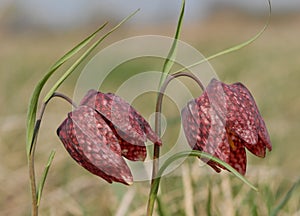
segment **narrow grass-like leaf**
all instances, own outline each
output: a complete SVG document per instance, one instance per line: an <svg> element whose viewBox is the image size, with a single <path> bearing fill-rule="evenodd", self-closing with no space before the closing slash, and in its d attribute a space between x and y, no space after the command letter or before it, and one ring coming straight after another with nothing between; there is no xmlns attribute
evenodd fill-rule
<svg viewBox="0 0 300 216"><path fill-rule="evenodd" d="M277 216L280 210L284 207L291 197L293 192L300 184L300 179L295 183L294 183L290 190L287 193L283 199L278 205L271 213L270 216Z"/></svg>
<svg viewBox="0 0 300 216"><path fill-rule="evenodd" d="M254 216L258 216L257 206L254 202L253 205L251 207L251 215ZM236 213L236 215L237 215L237 214Z"/></svg>
<svg viewBox="0 0 300 216"><path fill-rule="evenodd" d="M27 127L26 136L26 148L27 156L29 156L31 152L33 141L34 127L36 119L36 115L38 102L41 91L47 81L56 70L63 64L89 43L96 35L99 31L103 29L107 23L103 24L103 25L90 35L69 51L52 66L43 78L39 81L34 90L31 97L28 109L26 127Z"/></svg>
<svg viewBox="0 0 300 216"><path fill-rule="evenodd" d="M138 9L130 15L124 19L117 25L113 28L107 33L102 37L99 39L94 43L92 45L74 64L66 71L63 75L54 85L50 90L45 97L43 101L46 102L63 82L64 82L66 78L70 76L75 69L79 66L81 62L83 62L94 49L107 37L116 30L125 22L128 20L133 16L140 10Z"/></svg>
<svg viewBox="0 0 300 216"><path fill-rule="evenodd" d="M209 182L208 191L208 195L206 209L206 214L207 216L211 216L212 214L211 215L212 203L212 199L211 186L211 182Z"/></svg>
<svg viewBox="0 0 300 216"><path fill-rule="evenodd" d="M176 57L176 51L178 40L180 35L185 8L185 0L182 0L181 10L178 21L176 29L176 33L175 33L173 42L169 52L167 58L164 63L160 80L159 87L162 85L171 69L174 64L174 61Z"/></svg>
<svg viewBox="0 0 300 216"><path fill-rule="evenodd" d="M208 61L223 55L237 51L249 45L255 41L264 33L266 29L269 25L270 20L271 16L272 9L271 8L271 4L270 0L268 0L269 12L267 21L263 28L258 33L248 40L244 42L229 48L219 52L206 58L202 59L202 60L191 65L180 69L173 73L176 73L193 68L194 67Z"/></svg>
<svg viewBox="0 0 300 216"><path fill-rule="evenodd" d="M55 155L55 151L53 150L52 150L49 157L48 161L46 165L39 184L38 186L37 197L37 206L39 206L42 195L42 193L46 179L51 165Z"/></svg>
<svg viewBox="0 0 300 216"><path fill-rule="evenodd" d="M158 177L157 178L153 180L153 182L151 186L149 202L148 206L150 206L153 208L154 205L153 205L156 199L161 177L169 165L178 159L185 157L202 157L213 161L221 165L231 172L234 175L249 186L251 188L256 191L258 191L258 189L248 181L248 180L232 167L228 164L221 160L207 153L193 150L191 151L185 151L177 153L173 155L164 162L164 163L159 170L157 175ZM154 209L149 209L148 215L152 215L153 210Z"/></svg>
<svg viewBox="0 0 300 216"><path fill-rule="evenodd" d="M251 190L249 194L248 192L247 204L248 203L251 213L252 216L258 216L258 210L256 201L257 195L257 193L255 193L252 191ZM238 213L238 211L236 211L236 216Z"/></svg>
<svg viewBox="0 0 300 216"><path fill-rule="evenodd" d="M230 165L223 161L218 158L214 157L211 155L207 153L193 150L191 151L186 151L180 152L174 155L167 159L160 169L159 173L159 176L161 176L166 168L174 161L175 161L180 158L189 156L198 157L203 157L207 159L211 160L223 166L227 169L234 175L249 186L250 187L256 191L258 190L255 186L250 183L247 179L232 167Z"/></svg>
<svg viewBox="0 0 300 216"><path fill-rule="evenodd" d="M171 214L167 214L166 209L161 200L158 196L157 198L157 208L158 206L157 211L159 216L167 216Z"/></svg>
<svg viewBox="0 0 300 216"><path fill-rule="evenodd" d="M263 189L262 194L264 194L265 200L264 198L266 206L268 210L268 215L270 215L272 208L273 205L274 207L274 197L276 197L272 190L271 190L269 185L264 185Z"/></svg>

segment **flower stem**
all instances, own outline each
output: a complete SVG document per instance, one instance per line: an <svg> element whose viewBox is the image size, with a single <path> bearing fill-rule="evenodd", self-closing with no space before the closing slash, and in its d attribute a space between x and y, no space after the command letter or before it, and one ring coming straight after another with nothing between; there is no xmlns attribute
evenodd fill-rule
<svg viewBox="0 0 300 216"><path fill-rule="evenodd" d="M179 73L172 74L168 76L162 85L158 94L157 102L156 104L155 125L155 131L156 133L160 138L161 134L161 122L162 102L164 94L164 93L170 81L181 76L185 76L190 78L194 80L200 87L204 91L204 87L200 80L193 74L188 72L177 72ZM159 181L157 183L156 178L160 178L158 175L160 149L160 146L158 145L154 145L153 162L152 177L151 184L151 188L148 200L147 212L147 216L151 216L153 212L154 204L154 203L156 199L159 185ZM151 189L156 187L156 190Z"/></svg>
<svg viewBox="0 0 300 216"><path fill-rule="evenodd" d="M34 160L34 153L32 153L29 157L28 162L29 170L30 184L32 204L32 216L37 216L38 214L37 196L36 183L35 177Z"/></svg>
<svg viewBox="0 0 300 216"><path fill-rule="evenodd" d="M72 100L72 99L65 95L57 92L54 92L51 98L56 97L62 98L63 99L70 103L74 108L77 108L77 106Z"/></svg>
<svg viewBox="0 0 300 216"><path fill-rule="evenodd" d="M32 148L29 155L28 160L28 168L29 172L30 184L32 203L32 216L38 216L38 205L37 194L37 190L34 161L36 145L36 143L43 115L45 111L46 107L50 100L54 97L59 97L64 99L68 102L73 106L76 107L76 106L70 98L60 93L55 92L47 101L42 104L41 108L36 121L33 134L32 143Z"/></svg>

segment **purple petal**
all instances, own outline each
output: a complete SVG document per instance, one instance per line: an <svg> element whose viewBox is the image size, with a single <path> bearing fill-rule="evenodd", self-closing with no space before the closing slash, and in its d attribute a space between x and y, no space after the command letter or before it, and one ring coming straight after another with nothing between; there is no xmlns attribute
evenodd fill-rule
<svg viewBox="0 0 300 216"><path fill-rule="evenodd" d="M182 123L185 135L187 139L188 143L191 147L193 149L198 150L202 150L205 145L208 133L209 127L207 130L203 129L200 133L200 123L199 108L195 101L192 101L188 103L188 104L181 112ZM200 134L201 132L205 134ZM196 138L199 137L199 139Z"/></svg>
<svg viewBox="0 0 300 216"><path fill-rule="evenodd" d="M230 150L229 165L230 165L237 170L240 174L245 175L246 171L246 162L247 164L246 152L243 144L243 140L240 139L240 138L233 136L229 137L229 139L231 139L233 143L234 144L230 144ZM231 142L230 140L229 142Z"/></svg>
<svg viewBox="0 0 300 216"><path fill-rule="evenodd" d="M266 153L266 147L263 141L259 138L257 144L253 145L254 144L249 144L244 142L243 144L250 152L259 157L260 157L264 158Z"/></svg>
<svg viewBox="0 0 300 216"><path fill-rule="evenodd" d="M132 145L132 144L127 142L123 140L121 140L120 143L122 155L123 156L132 161L144 161L147 155L146 147L141 145L144 145L144 143L142 143L139 145Z"/></svg>
<svg viewBox="0 0 300 216"><path fill-rule="evenodd" d="M258 133L258 134L260 138L270 151L272 150L272 147L269 135L263 119L261 115L253 97L249 90L241 83L237 83L230 85L237 90L242 96L244 100L249 107L248 108L255 116L256 122L255 120L255 125L257 129Z"/></svg>
<svg viewBox="0 0 300 216"><path fill-rule="evenodd" d="M144 161L147 155L146 147L144 142L140 142L136 144L132 144L122 139L122 137L117 133L115 128L113 127L112 123L108 122L109 125L115 135L118 140L119 144L121 148L121 154L128 159L134 161Z"/></svg>
<svg viewBox="0 0 300 216"><path fill-rule="evenodd" d="M260 120L259 133L259 137L262 141L264 144L268 149L270 151L272 150L272 146L268 132L264 121L261 117L259 120Z"/></svg>
<svg viewBox="0 0 300 216"><path fill-rule="evenodd" d="M65 120L58 130L58 135L59 135L71 156L82 166L94 174L100 176L110 183L113 181L120 182L126 184L132 184L133 181L131 173L125 161L121 156L121 149L116 138L110 128L96 111L86 106L81 106L69 114L66 122Z"/></svg>
<svg viewBox="0 0 300 216"><path fill-rule="evenodd" d="M224 146L229 146L230 150L229 148L228 156L227 160L222 160L227 163L239 172L240 174L245 175L246 169L246 163L247 161L246 154L244 146L239 142L243 140L238 139L240 138L232 139L234 138L229 138L230 136L229 134L227 138L232 140L230 141L228 139L227 143L226 145L224 141ZM206 163L209 165L217 172L220 172L222 168L223 169L227 170L226 168L222 166L222 165L210 160ZM220 159L216 153L214 156ZM228 142L231 142L233 141L234 144L229 144Z"/></svg>
<svg viewBox="0 0 300 216"><path fill-rule="evenodd" d="M159 137L154 133L150 126L144 118L131 106L125 101L121 98L111 93L105 94L91 89L81 102L80 104L84 104L94 108L109 121L112 123L120 137L127 142L135 145L139 145L143 142L145 142L147 138L153 142L157 144L161 145L161 141Z"/></svg>
<svg viewBox="0 0 300 216"><path fill-rule="evenodd" d="M94 90L90 90L87 94L83 99L81 103L87 104L92 107L95 107L96 111L101 111L105 118L107 123L117 138L121 148L122 157L123 156L130 160L137 161L141 161L145 160L147 154L146 150L145 143L146 138L144 133L141 129L139 122L135 121L128 116L128 110L132 110L129 104L125 103L120 103L120 98L115 97L111 94L105 94L98 92ZM114 125L112 121L114 121L115 124L122 125L122 127L127 124L138 124L139 127L137 127L138 133L136 131L130 130L131 133L136 133L134 134L138 136L128 136L126 128L122 130ZM142 134L142 140L137 138L141 138L140 134Z"/></svg>
<svg viewBox="0 0 300 216"><path fill-rule="evenodd" d="M182 111L182 119L184 131L187 138L188 142L193 149L202 151L210 154L221 159L226 162L229 160L229 146L227 142L227 137L225 128L220 118L216 113L215 110L210 107L209 101L206 93L204 92L200 97L193 101L189 102L187 106ZM206 159L202 158L202 160L210 165L217 171L219 170L214 163Z"/></svg>
<svg viewBox="0 0 300 216"><path fill-rule="evenodd" d="M213 79L207 88L208 95L210 100L213 101L212 105L217 112L220 116L225 124L226 124L226 128L230 128L231 132L236 134L247 143L253 144L257 143L258 139L258 133L256 125L257 116L253 108L252 103L248 95L241 94L241 90L233 85L227 85L214 79Z"/></svg>

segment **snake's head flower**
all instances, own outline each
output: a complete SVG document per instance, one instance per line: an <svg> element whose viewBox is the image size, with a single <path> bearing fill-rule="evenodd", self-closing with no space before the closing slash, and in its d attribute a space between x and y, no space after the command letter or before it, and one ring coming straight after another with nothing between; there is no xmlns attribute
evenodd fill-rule
<svg viewBox="0 0 300 216"><path fill-rule="evenodd" d="M265 157L267 147L270 152L272 149L270 138L263 119L251 94L247 88L242 83L236 83L228 85L213 79L207 87L200 97L188 102L187 106L182 111L182 116L183 128L189 145L195 150L199 150L210 154L222 160L230 165L240 173L244 175L246 171L246 155L245 148L257 156L261 157ZM218 172L220 172L220 168L225 169L220 164L202 159Z"/></svg>
<svg viewBox="0 0 300 216"><path fill-rule="evenodd" d="M74 160L83 167L92 173L104 179L110 183L114 181L123 183L129 185L134 181L130 170L122 156L133 161L143 161L146 157L146 150L145 143L148 139L157 145L161 145L161 140L153 131L147 121L131 106L121 98L113 94L109 93L105 94L91 89L82 100L79 106L70 113L57 130L57 134L63 143L66 149Z"/></svg>

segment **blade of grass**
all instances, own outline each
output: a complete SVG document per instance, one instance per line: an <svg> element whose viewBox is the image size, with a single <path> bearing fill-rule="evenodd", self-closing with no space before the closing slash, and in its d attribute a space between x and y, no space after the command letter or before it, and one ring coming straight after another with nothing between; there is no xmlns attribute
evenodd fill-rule
<svg viewBox="0 0 300 216"><path fill-rule="evenodd" d="M167 213L167 211L160 198L158 196L157 198L157 212L159 216L167 216L171 214Z"/></svg>
<svg viewBox="0 0 300 216"><path fill-rule="evenodd" d="M248 40L244 42L229 48L219 52L206 58L202 59L202 60L191 65L180 69L173 73L177 73L186 70L190 69L198 65L213 59L223 55L237 51L249 45L255 41L264 33L266 29L269 25L271 16L272 9L270 0L268 0L269 12L267 21L263 28L258 33Z"/></svg>
<svg viewBox="0 0 300 216"><path fill-rule="evenodd" d="M212 215L211 211L212 207L212 198L211 185L211 181L209 181L208 191L208 195L206 209L206 214L207 216L211 216Z"/></svg>
<svg viewBox="0 0 300 216"><path fill-rule="evenodd" d="M29 105L28 109L26 127L27 125L26 138L26 148L27 156L29 156L31 152L34 131L34 127L36 119L36 115L38 102L41 91L47 81L59 67L63 64L82 49L84 47L95 37L98 32L104 28L107 24L108 23L105 23L94 32L82 41L69 51L52 66L43 78L39 81L32 94Z"/></svg>
<svg viewBox="0 0 300 216"><path fill-rule="evenodd" d="M160 170L163 170L160 172L163 172L167 167L165 166L168 166L168 163L171 163L177 159L188 156L199 157L203 157L207 159L211 160L223 166L228 170L234 175L249 186L251 188L256 191L258 191L259 190L242 175L232 167L230 165L223 161L218 158L214 157L211 155L207 153L193 150L191 151L186 151L178 153L174 155L165 161ZM158 173L161 174L163 173Z"/></svg>
<svg viewBox="0 0 300 216"><path fill-rule="evenodd" d="M51 165L55 155L55 151L53 150L52 150L49 157L48 161L46 165L42 176L40 182L38 186L37 197L37 206L39 206L42 195L42 193L46 179Z"/></svg>
<svg viewBox="0 0 300 216"><path fill-rule="evenodd" d="M248 180L232 167L228 164L221 160L207 153L193 150L191 151L185 151L177 153L173 155L164 162L164 163L159 170L157 176L158 177L152 181L149 197L149 205L147 206L151 206L151 209L149 209L148 215L152 215L154 203L157 198L157 194L160 182L161 177L164 172L169 165L178 159L191 156L194 157L203 157L207 159L211 160L221 165L231 172L234 175L249 186L251 188L256 191L258 191L258 189L248 181Z"/></svg>
<svg viewBox="0 0 300 216"><path fill-rule="evenodd" d="M64 81L67 77L71 75L74 70L79 66L81 62L83 62L94 49L107 37L116 30L125 22L128 20L137 13L140 9L137 10L124 19L107 33L93 44L75 63L67 70L64 74L54 85L50 90L45 97L43 101L47 101L57 89Z"/></svg>
<svg viewBox="0 0 300 216"><path fill-rule="evenodd" d="M160 78L159 89L163 83L164 82L174 63L174 61L176 57L176 51L177 45L181 30L183 20L185 9L185 0L182 0L181 9L176 29L176 32L174 36L172 45L167 57L167 58L164 63L162 71L162 74Z"/></svg>
<svg viewBox="0 0 300 216"><path fill-rule="evenodd" d="M273 192L270 187L270 185L264 185L262 195L263 193L265 198L264 201L265 199L265 204L267 208L268 212L268 215L270 215L272 208L273 205L274 207L274 201L275 203L274 197L275 199L275 194Z"/></svg>
<svg viewBox="0 0 300 216"><path fill-rule="evenodd" d="M237 177L251 188L256 191L258 191L258 189L253 185L243 176L237 171L235 169L225 162L207 153L193 150L191 151L185 151L174 154L174 155L167 159L161 167L158 173L159 178L160 178L165 170L170 164L178 159L183 158L181 157L186 157L190 156L195 157L203 157L217 163L221 165L231 172L231 173Z"/></svg>
<svg viewBox="0 0 300 216"><path fill-rule="evenodd" d="M284 207L291 197L293 192L300 184L300 179L295 183L294 183L290 190L287 193L283 199L278 205L271 213L270 216L277 216L280 210Z"/></svg>

